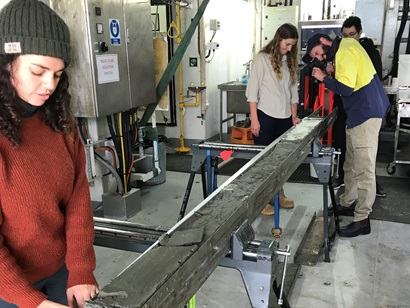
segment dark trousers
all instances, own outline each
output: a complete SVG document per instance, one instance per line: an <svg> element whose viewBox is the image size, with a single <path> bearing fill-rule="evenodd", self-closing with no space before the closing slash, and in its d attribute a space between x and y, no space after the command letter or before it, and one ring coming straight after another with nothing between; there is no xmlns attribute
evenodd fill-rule
<svg viewBox="0 0 410 308"><path fill-rule="evenodd" d="M334 94L334 107L338 107L337 118L333 125L333 144L332 144L335 149L340 150L341 153L339 157L339 165L338 170L339 178L344 179L344 172L343 167L345 159L346 149L346 125L347 115L344 109L342 100L340 95Z"/></svg>
<svg viewBox="0 0 410 308"><path fill-rule="evenodd" d="M48 300L59 304L68 305L66 290L67 283L68 277L68 271L65 265L52 275L46 278L34 283L32 286L43 293L48 296ZM15 308L19 306L9 303L1 299L0 300L0 308Z"/></svg>
<svg viewBox="0 0 410 308"><path fill-rule="evenodd" d="M258 109L257 112L258 118L260 125L259 137L253 136L255 145L268 145L284 133L293 126L292 118L291 117L283 119L274 118L267 115L263 112Z"/></svg>

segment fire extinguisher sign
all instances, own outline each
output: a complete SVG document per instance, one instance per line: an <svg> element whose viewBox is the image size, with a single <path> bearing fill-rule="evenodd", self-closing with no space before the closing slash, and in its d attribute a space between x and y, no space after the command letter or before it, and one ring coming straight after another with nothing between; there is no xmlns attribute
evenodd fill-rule
<svg viewBox="0 0 410 308"><path fill-rule="evenodd" d="M119 20L117 19L109 19L110 38L111 45L121 45L120 31L120 27Z"/></svg>

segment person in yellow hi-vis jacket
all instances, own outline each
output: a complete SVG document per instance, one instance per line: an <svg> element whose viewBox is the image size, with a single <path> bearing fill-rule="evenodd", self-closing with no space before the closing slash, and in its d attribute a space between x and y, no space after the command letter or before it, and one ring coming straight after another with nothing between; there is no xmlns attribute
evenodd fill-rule
<svg viewBox="0 0 410 308"><path fill-rule="evenodd" d="M341 211L354 211L353 222L339 230L339 235L345 237L353 237L371 232L369 215L374 204L376 192L375 169L379 133L382 121L386 114L390 104L368 54L358 41L353 38L343 38L337 50L332 47L332 42L327 35L316 34L308 40L306 53L303 59L304 63L314 58L322 61L329 57L329 52L334 51L335 78L330 77L322 69L315 67L312 71L312 76L325 84L326 87L342 97L344 107L347 113L346 130L346 160L344 165L345 177L345 191L340 197L340 204L337 208Z"/></svg>

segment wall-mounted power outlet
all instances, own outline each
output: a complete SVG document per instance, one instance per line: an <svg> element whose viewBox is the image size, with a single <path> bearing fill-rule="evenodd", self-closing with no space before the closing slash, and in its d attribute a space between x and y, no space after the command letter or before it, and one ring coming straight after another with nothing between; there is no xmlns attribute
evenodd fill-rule
<svg viewBox="0 0 410 308"><path fill-rule="evenodd" d="M207 50L215 50L219 48L219 43L217 42L208 42L207 45Z"/></svg>
<svg viewBox="0 0 410 308"><path fill-rule="evenodd" d="M220 30L220 21L219 21L215 19L211 19L210 22L210 30L214 31L219 30Z"/></svg>

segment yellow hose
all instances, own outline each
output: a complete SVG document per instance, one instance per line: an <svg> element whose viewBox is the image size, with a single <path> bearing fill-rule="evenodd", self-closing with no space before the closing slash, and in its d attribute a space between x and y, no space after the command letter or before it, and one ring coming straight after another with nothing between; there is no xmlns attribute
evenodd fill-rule
<svg viewBox="0 0 410 308"><path fill-rule="evenodd" d="M118 117L120 138L121 147L122 159L123 169L124 187L124 195L126 195L128 191L127 190L127 184L126 171L127 169L125 161L125 154L124 143L122 127L122 118L121 113L118 113Z"/></svg>

